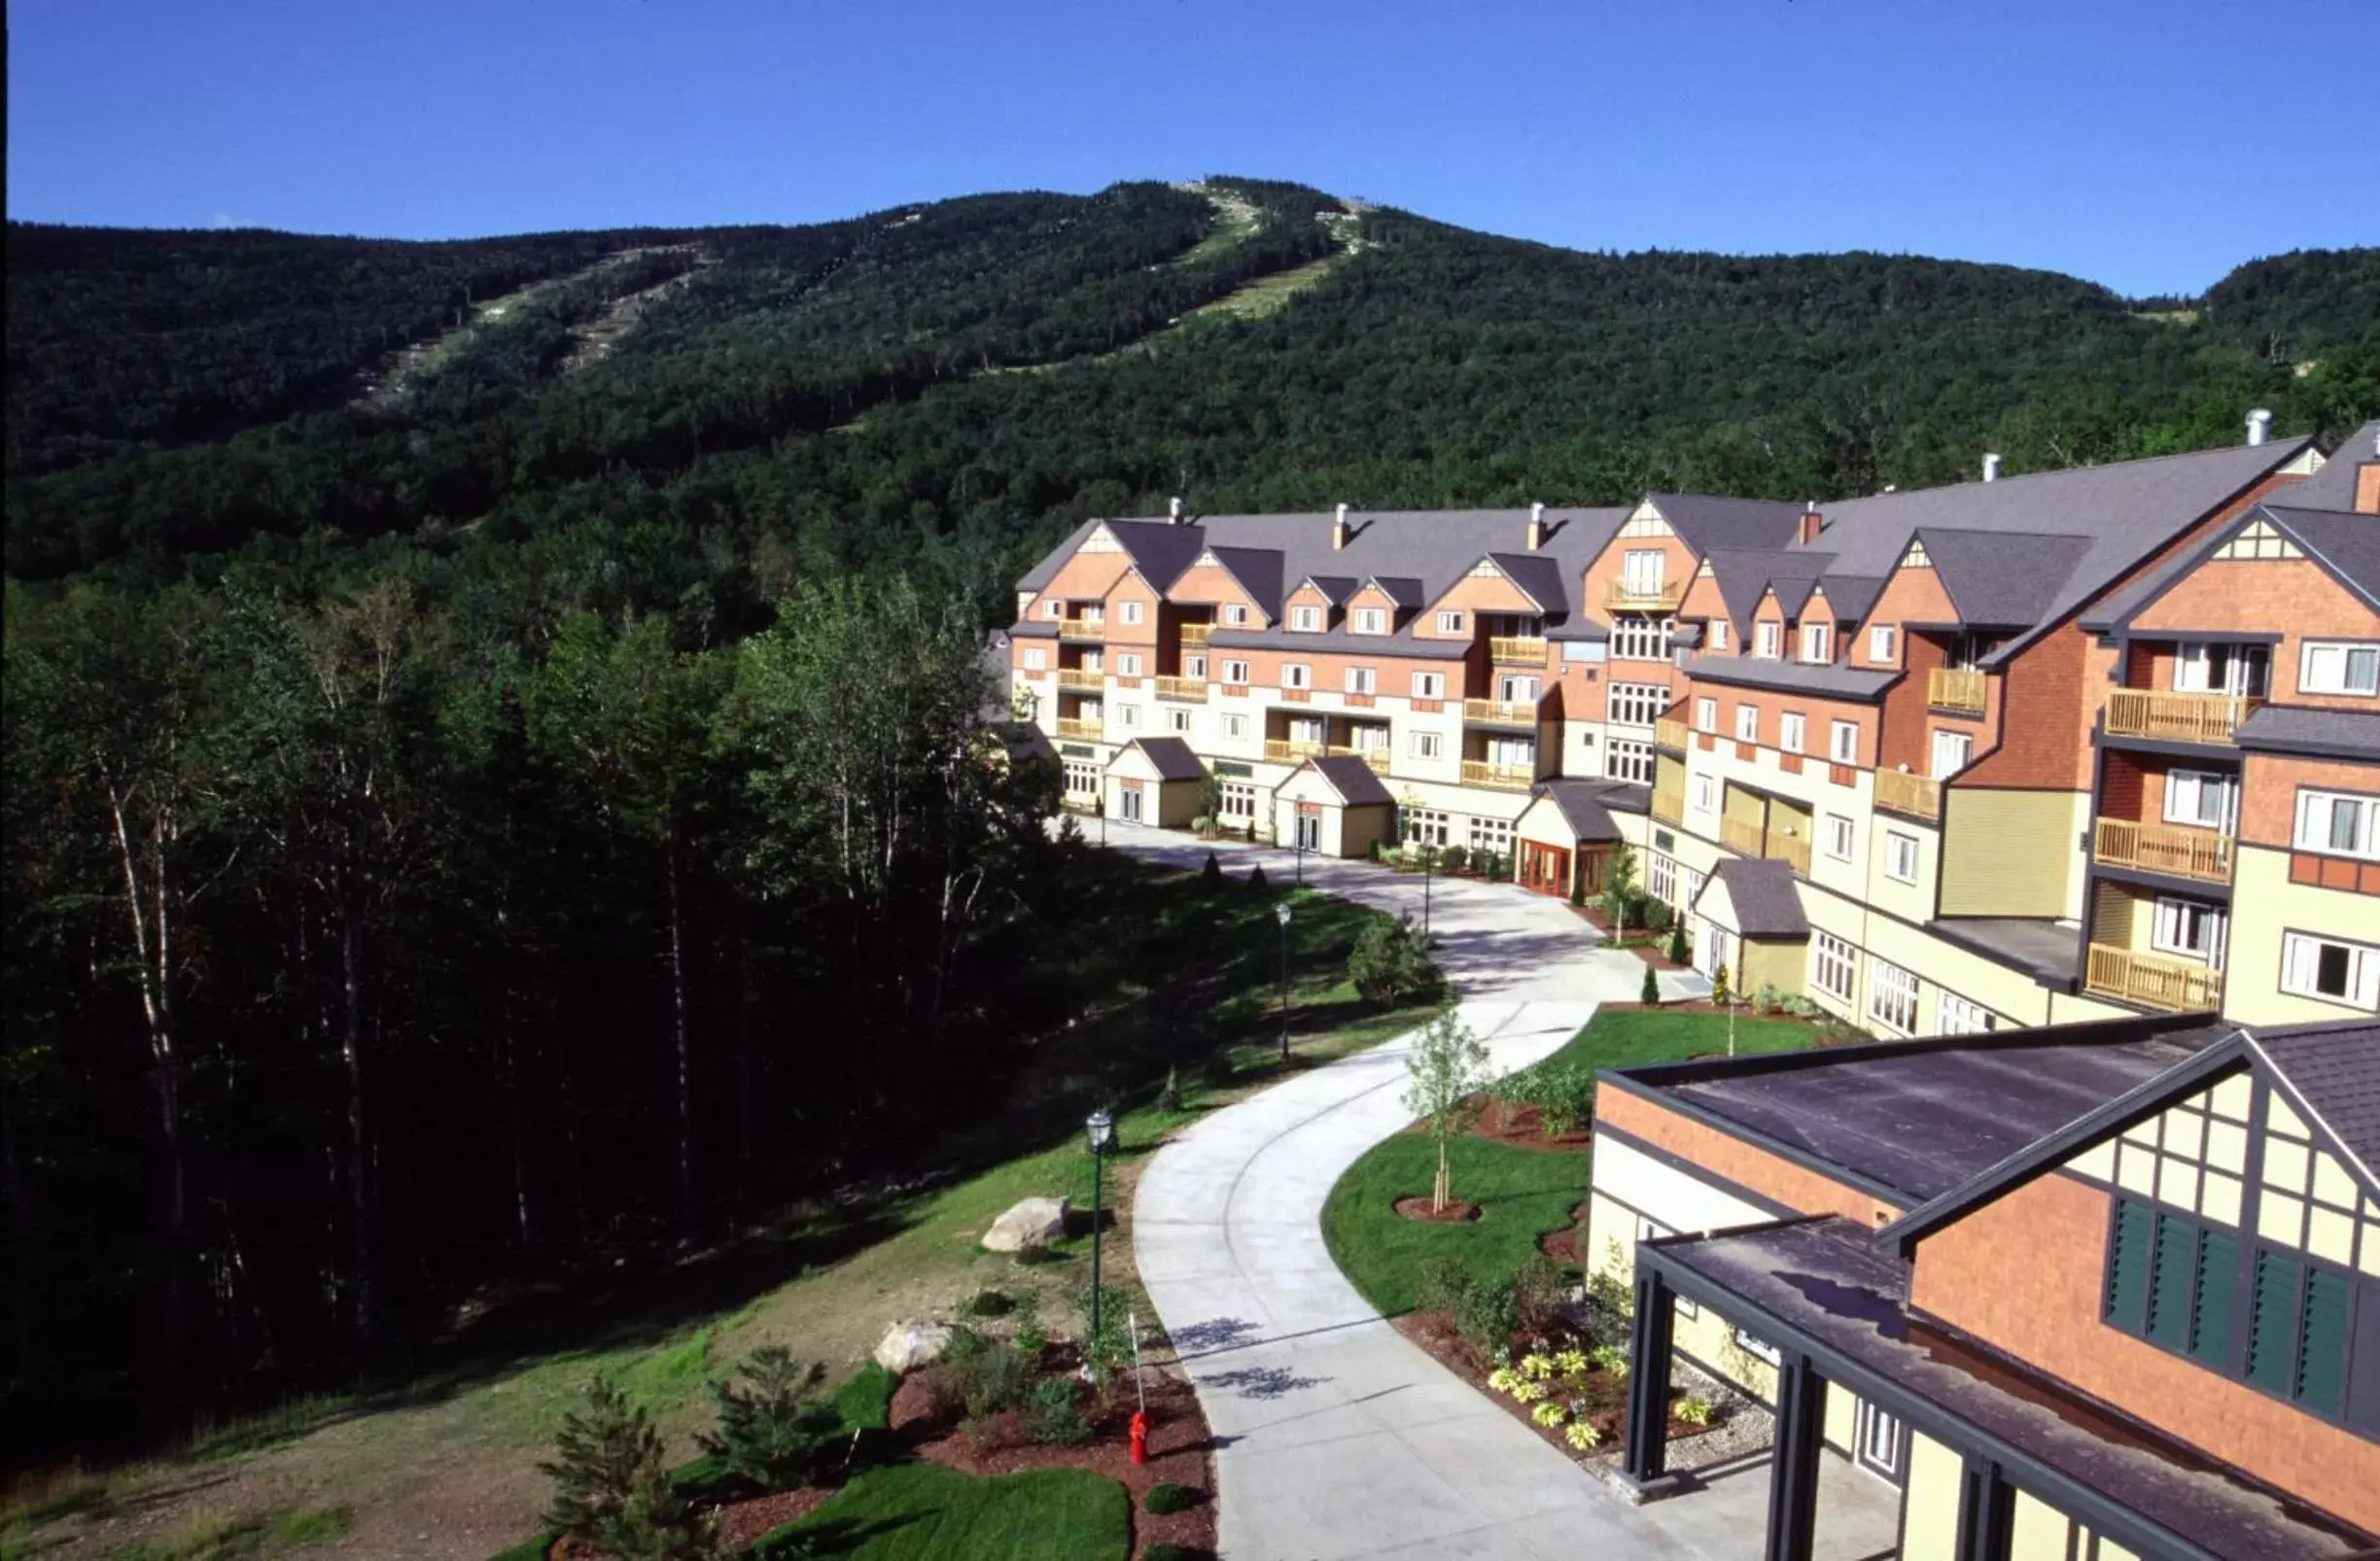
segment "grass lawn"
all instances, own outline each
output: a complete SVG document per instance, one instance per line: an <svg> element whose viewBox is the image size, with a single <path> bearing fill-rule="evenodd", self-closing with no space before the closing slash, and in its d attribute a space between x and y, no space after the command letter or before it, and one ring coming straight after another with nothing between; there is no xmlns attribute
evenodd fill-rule
<svg viewBox="0 0 2380 1561"><path fill-rule="evenodd" d="M876 1470L856 1478L842 1493L798 1522L764 1539L755 1550L763 1558L781 1553L776 1541L806 1542L807 1549L788 1544L783 1553L864 1561L930 1561L934 1558L962 1558L966 1561L1125 1561L1132 1547L1128 1494L1118 1481L1078 1470L1046 1470L984 1479L925 1464Z"/></svg>
<svg viewBox="0 0 2380 1561"><path fill-rule="evenodd" d="M1437 1225L1404 1219L1392 1207L1398 1197L1428 1195L1434 1178L1435 1153L1426 1135L1408 1132L1389 1138L1361 1156L1334 1187L1323 1213L1324 1236L1335 1263L1368 1301L1386 1315L1413 1309L1413 1288L1423 1261L1444 1256L1459 1261L1476 1279L1506 1280L1536 1248L1537 1237L1571 1224L1571 1211L1587 1197L1592 1163L1589 1153L1520 1149L1474 1136L1456 1139L1451 1154L1452 1195L1483 1206L1480 1219L1466 1224ZM1729 1021L1713 1014L1606 1008L1546 1062L1598 1067L1677 1060L1728 1049ZM1807 1047L1820 1031L1802 1021L1737 1018L1733 1023L1737 1055Z"/></svg>

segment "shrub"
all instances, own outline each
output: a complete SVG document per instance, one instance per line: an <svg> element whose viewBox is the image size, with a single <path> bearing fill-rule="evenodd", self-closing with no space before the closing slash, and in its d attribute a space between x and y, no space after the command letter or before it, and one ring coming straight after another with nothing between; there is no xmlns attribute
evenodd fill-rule
<svg viewBox="0 0 2380 1561"><path fill-rule="evenodd" d="M1523 1261L1516 1270L1511 1288L1520 1330L1534 1336L1543 1336L1558 1319L1567 1295L1561 1269L1555 1260L1536 1252Z"/></svg>
<svg viewBox="0 0 2380 1561"><path fill-rule="evenodd" d="M1586 902L1585 884L1583 876L1574 875L1568 901L1575 907L1583 907Z"/></svg>
<svg viewBox="0 0 2380 1561"><path fill-rule="evenodd" d="M1458 1311L1471 1287L1471 1276L1458 1261L1446 1257L1435 1257L1423 1262L1417 1276L1415 1286L1416 1303L1418 1309L1452 1313Z"/></svg>
<svg viewBox="0 0 2380 1561"><path fill-rule="evenodd" d="M1013 1308L1014 1302L1006 1294L997 1289L986 1288L979 1290L962 1301L960 1309L964 1315L986 1318L1006 1316Z"/></svg>
<svg viewBox="0 0 2380 1561"><path fill-rule="evenodd" d="M1212 826L1212 821L1207 815L1202 814L1193 817L1189 824L1193 832L1204 838Z"/></svg>
<svg viewBox="0 0 2380 1561"><path fill-rule="evenodd" d="M1170 1113L1177 1113L1183 1109L1183 1099L1176 1068L1170 1064L1165 1082L1159 1092L1155 1102L1158 1110Z"/></svg>
<svg viewBox="0 0 2380 1561"><path fill-rule="evenodd" d="M1223 876L1218 856L1210 850L1201 870L1201 885L1210 886L1222 883Z"/></svg>
<svg viewBox="0 0 2380 1561"><path fill-rule="evenodd" d="M1633 1296L1631 1288L1608 1266L1591 1268L1586 1279L1585 1332L1591 1344L1598 1348L1625 1349L1630 1341L1633 1330ZM1607 1241L1606 1250L1616 1265L1621 1256L1616 1238Z"/></svg>
<svg viewBox="0 0 2380 1561"><path fill-rule="evenodd" d="M1268 883L1262 864L1256 864L1251 870L1247 883L1250 888L1262 890L1268 886Z"/></svg>
<svg viewBox="0 0 2380 1561"><path fill-rule="evenodd" d="M1507 1345L1521 1325L1514 1284L1510 1279L1499 1281L1474 1281L1468 1286L1454 1311L1455 1328L1464 1338L1485 1351Z"/></svg>
<svg viewBox="0 0 2380 1561"><path fill-rule="evenodd" d="M1715 1005L1723 1008L1730 1005L1732 999L1728 967L1723 961L1713 970L1711 1000Z"/></svg>
<svg viewBox="0 0 2380 1561"><path fill-rule="evenodd" d="M1774 1012L1778 1001L1778 993L1772 985L1765 983L1758 989L1753 1000L1756 1013L1766 1016Z"/></svg>
<svg viewBox="0 0 2380 1561"><path fill-rule="evenodd" d="M831 1399L845 1430L851 1432L879 1432L889 1428L891 1402L899 1380L897 1374L871 1360L833 1391Z"/></svg>
<svg viewBox="0 0 2380 1561"><path fill-rule="evenodd" d="M1662 1001L1656 969L1648 963L1644 968L1638 1000L1646 1006L1656 1006Z"/></svg>
<svg viewBox="0 0 2380 1561"><path fill-rule="evenodd" d="M1076 1381L1061 1377L1042 1378L1033 1385L1026 1412L1027 1434L1032 1441L1046 1445L1078 1445L1091 1440L1093 1433Z"/></svg>
<svg viewBox="0 0 2380 1561"><path fill-rule="evenodd" d="M1438 981L1438 973L1426 954L1420 930L1408 915L1393 922L1378 919L1367 921L1358 934L1348 957L1348 972L1350 982L1367 1000L1385 1009L1430 989Z"/></svg>
<svg viewBox="0 0 2380 1561"><path fill-rule="evenodd" d="M585 1407L566 1413L557 1437L555 1458L538 1467L555 1482L556 1493L546 1520L549 1526L605 1554L630 1561L676 1561L700 1555L704 1544L687 1503L674 1485L663 1463L661 1439L644 1408L632 1405L610 1382L598 1376L587 1386Z"/></svg>
<svg viewBox="0 0 2380 1561"><path fill-rule="evenodd" d="M1197 1506L1203 1498L1203 1493L1196 1488L1170 1481L1161 1481L1152 1486L1143 1498L1143 1509L1152 1514L1165 1515L1185 1511Z"/></svg>
<svg viewBox="0 0 2380 1561"><path fill-rule="evenodd" d="M1681 916L1672 922L1666 953L1667 957L1672 964L1682 966L1688 962L1690 953L1688 944L1685 919Z"/></svg>
<svg viewBox="0 0 2380 1561"><path fill-rule="evenodd" d="M1132 1297L1116 1286L1107 1287L1102 1303L1098 1330L1091 1328L1091 1289L1086 1285L1079 1294L1077 1305L1082 1321L1080 1347L1086 1364L1102 1379L1132 1367L1136 1354L1131 1319Z"/></svg>
<svg viewBox="0 0 2380 1561"><path fill-rule="evenodd" d="M1711 1405L1698 1398L1690 1396L1681 1400L1674 1409L1681 1422L1696 1426L1706 1426L1711 1422L1713 1411Z"/></svg>
<svg viewBox="0 0 2380 1561"><path fill-rule="evenodd" d="M970 1421L978 1421L1023 1405L1030 1391L1033 1364L1016 1344L992 1338L962 1326L954 1330L939 1365Z"/></svg>
<svg viewBox="0 0 2380 1561"><path fill-rule="evenodd" d="M713 1380L707 1385L718 1418L717 1431L697 1436L700 1448L727 1474L768 1491L808 1484L843 1437L843 1416L817 1392L824 1373L818 1365L796 1363L783 1345L758 1348L741 1364L736 1380Z"/></svg>
<svg viewBox="0 0 2380 1561"><path fill-rule="evenodd" d="M1666 903L1648 894L1641 903L1643 923L1647 929L1658 933L1671 928L1673 924L1673 913Z"/></svg>
<svg viewBox="0 0 2380 1561"><path fill-rule="evenodd" d="M1541 1113L1541 1128L1546 1136L1555 1137L1573 1130L1591 1117L1594 1089L1593 1071L1584 1063L1545 1061L1513 1074L1492 1087L1494 1095L1502 1102L1535 1107Z"/></svg>
<svg viewBox="0 0 2380 1561"><path fill-rule="evenodd" d="M1451 845L1441 849L1437 854L1437 865L1441 871L1452 873L1463 871L1470 859L1469 853L1463 846Z"/></svg>
<svg viewBox="0 0 2380 1561"><path fill-rule="evenodd" d="M1190 1561L1190 1553L1179 1546L1167 1542L1158 1542L1142 1548L1139 1553L1142 1561Z"/></svg>

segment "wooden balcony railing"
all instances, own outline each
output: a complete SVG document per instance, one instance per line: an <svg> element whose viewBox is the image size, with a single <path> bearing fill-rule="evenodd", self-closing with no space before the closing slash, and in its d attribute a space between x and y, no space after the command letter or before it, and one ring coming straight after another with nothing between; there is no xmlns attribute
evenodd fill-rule
<svg viewBox="0 0 2380 1561"><path fill-rule="evenodd" d="M1633 586L1624 578L1607 579L1601 603L1607 610L1625 610L1667 613L1674 610L1682 601L1685 588L1683 582L1667 582L1649 588Z"/></svg>
<svg viewBox="0 0 2380 1561"><path fill-rule="evenodd" d="M1363 747L1342 745L1330 745L1325 751L1329 757L1358 757L1377 773L1383 774L1387 773L1389 762L1389 751L1385 746L1372 747Z"/></svg>
<svg viewBox="0 0 2380 1561"><path fill-rule="evenodd" d="M1179 643L1185 647L1203 646L1208 643L1214 626L1208 623L1183 623L1179 630Z"/></svg>
<svg viewBox="0 0 2380 1561"><path fill-rule="evenodd" d="M1327 750L1326 744L1311 742L1275 740L1268 739L1264 746L1264 756L1267 762L1281 763L1300 763L1309 758L1323 755Z"/></svg>
<svg viewBox="0 0 2380 1561"><path fill-rule="evenodd" d="M2210 1010L2221 1007L2223 975L2205 965L2161 954L2129 951L2095 943L2088 946L2084 985L2087 992L2173 1012Z"/></svg>
<svg viewBox="0 0 2380 1561"><path fill-rule="evenodd" d="M1103 619L1070 617L1060 620L1060 638L1070 639L1103 640L1105 624Z"/></svg>
<svg viewBox="0 0 2380 1561"><path fill-rule="evenodd" d="M1098 740L1103 736L1103 721L1065 717L1060 717L1057 722L1057 735L1062 738Z"/></svg>
<svg viewBox="0 0 2380 1561"><path fill-rule="evenodd" d="M1158 697L1184 702L1207 702L1208 695L1208 681L1202 677L1161 676L1156 679Z"/></svg>
<svg viewBox="0 0 2380 1561"><path fill-rule="evenodd" d="M1766 837L1761 853L1768 858L1785 861L1805 878L1809 876L1811 856L1809 842L1806 838L1787 835L1772 828Z"/></svg>
<svg viewBox="0 0 2380 1561"><path fill-rule="evenodd" d="M1656 790L1651 796L1651 813L1656 819L1675 824L1682 824L1684 810L1683 798L1681 794Z"/></svg>
<svg viewBox="0 0 2380 1561"><path fill-rule="evenodd" d="M1102 671L1074 668L1059 668L1057 675L1057 685L1064 690L1081 690L1098 691L1103 689L1105 675Z"/></svg>
<svg viewBox="0 0 2380 1561"><path fill-rule="evenodd" d="M1940 815L1942 783L1932 779L1900 771L1878 770L1875 774L1874 801L1877 807L1929 821L1937 820Z"/></svg>
<svg viewBox="0 0 2380 1561"><path fill-rule="evenodd" d="M1504 790L1525 790L1535 780L1533 767L1526 765L1508 765L1464 759L1461 766L1461 783Z"/></svg>
<svg viewBox="0 0 2380 1561"><path fill-rule="evenodd" d="M2104 730L2109 734L2202 744L2230 745L2237 727L2261 701L2254 698L2222 694L2119 689L2110 692L2104 711Z"/></svg>
<svg viewBox="0 0 2380 1561"><path fill-rule="evenodd" d="M1757 857L1763 854L1764 829L1760 821L1724 816L1721 820L1721 836L1724 844L1746 855Z"/></svg>
<svg viewBox="0 0 2380 1561"><path fill-rule="evenodd" d="M1660 717L1655 724L1655 743L1659 746L1684 752L1689 745L1689 730L1684 721L1668 717Z"/></svg>
<svg viewBox="0 0 2380 1561"><path fill-rule="evenodd" d="M1943 668L1934 668L1928 674L1928 704L1935 709L1979 714L1986 710L1986 675L1979 670Z"/></svg>
<svg viewBox="0 0 2380 1561"><path fill-rule="evenodd" d="M2232 875L2234 840L2212 829L2102 818L2096 824L2095 856L2102 862L2215 883L2228 883Z"/></svg>
<svg viewBox="0 0 2380 1561"><path fill-rule="evenodd" d="M1533 726L1537 723L1538 703L1534 702L1466 699L1463 703L1465 720L1480 723Z"/></svg>
<svg viewBox="0 0 2380 1561"><path fill-rule="evenodd" d="M1490 659L1497 664L1539 666L1545 662L1547 654L1547 641L1540 637L1490 637Z"/></svg>

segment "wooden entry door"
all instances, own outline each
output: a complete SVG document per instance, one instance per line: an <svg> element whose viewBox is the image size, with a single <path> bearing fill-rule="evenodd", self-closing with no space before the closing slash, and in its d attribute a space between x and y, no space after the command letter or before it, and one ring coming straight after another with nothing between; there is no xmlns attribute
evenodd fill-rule
<svg viewBox="0 0 2380 1561"><path fill-rule="evenodd" d="M1570 886L1571 853L1568 850L1524 841L1522 856L1522 884L1540 892L1567 898Z"/></svg>

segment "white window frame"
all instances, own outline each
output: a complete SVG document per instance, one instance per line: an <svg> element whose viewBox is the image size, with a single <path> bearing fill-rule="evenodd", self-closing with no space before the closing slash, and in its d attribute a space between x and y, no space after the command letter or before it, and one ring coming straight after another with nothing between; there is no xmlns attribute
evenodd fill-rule
<svg viewBox="0 0 2380 1561"><path fill-rule="evenodd" d="M1128 600L1119 604L1119 620L1123 625L1136 626L1143 622L1143 603L1137 600Z"/></svg>
<svg viewBox="0 0 2380 1561"><path fill-rule="evenodd" d="M2380 862L2380 798L2307 788L2297 792L2293 839L2296 850ZM2339 844L2337 838L2341 815L2349 816L2347 844Z"/></svg>
<svg viewBox="0 0 2380 1561"><path fill-rule="evenodd" d="M1441 758L1443 738L1441 733L1433 730L1416 728L1409 733L1409 753L1416 758L1433 760Z"/></svg>
<svg viewBox="0 0 2380 1561"><path fill-rule="evenodd" d="M1244 626L1248 620L1248 608L1242 604L1226 604L1220 608L1219 617L1223 624L1231 626Z"/></svg>
<svg viewBox="0 0 2380 1561"><path fill-rule="evenodd" d="M1781 659L1782 625L1775 621L1763 621L1755 624L1756 632L1754 655L1760 659Z"/></svg>
<svg viewBox="0 0 2380 1561"><path fill-rule="evenodd" d="M1142 657L1137 652L1124 651L1117 654L1116 675L1120 676L1141 676Z"/></svg>
<svg viewBox="0 0 2380 1561"><path fill-rule="evenodd" d="M1697 812L1706 814L1715 813L1717 805L1717 791L1714 778L1708 775L1696 775L1691 778L1693 791L1692 804Z"/></svg>
<svg viewBox="0 0 2380 1561"><path fill-rule="evenodd" d="M1450 815L1443 810L1400 807L1399 812L1399 828L1404 842L1440 847L1448 845L1451 839Z"/></svg>
<svg viewBox="0 0 2380 1561"><path fill-rule="evenodd" d="M1739 701L1735 706L1734 736L1736 741L1752 744L1758 744L1761 712L1759 705Z"/></svg>
<svg viewBox="0 0 2380 1561"><path fill-rule="evenodd" d="M2366 1011L2380 1010L2380 948L2328 935L2284 932L2280 989L2291 994ZM2336 993L2322 991L2318 986L2321 952L2332 948L2347 951L2347 967L2344 990Z"/></svg>
<svg viewBox="0 0 2380 1561"><path fill-rule="evenodd" d="M2239 791L2237 775L2177 767L2167 772L2162 813L2166 822L2212 829L2227 834L2235 830ZM2213 818L2207 816L2210 798L2213 803Z"/></svg>
<svg viewBox="0 0 2380 1561"><path fill-rule="evenodd" d="M1366 635L1379 635L1386 633L1384 609L1375 607L1362 607L1354 610L1350 616L1350 629L1352 633Z"/></svg>
<svg viewBox="0 0 2380 1561"><path fill-rule="evenodd" d="M1250 664L1244 660L1227 659L1221 662L1221 680L1227 687L1245 687L1249 681Z"/></svg>
<svg viewBox="0 0 2380 1561"><path fill-rule="evenodd" d="M1228 739L1245 739L1248 729L1248 716L1242 712L1224 712L1221 717L1221 728L1222 736Z"/></svg>
<svg viewBox="0 0 2380 1561"><path fill-rule="evenodd" d="M1613 660L1668 661L1673 651L1674 618L1653 618L1635 614L1624 614L1615 619L1609 630L1608 654Z"/></svg>
<svg viewBox="0 0 2380 1561"><path fill-rule="evenodd" d="M1606 719L1608 724L1638 726L1652 726L1669 707L1670 691L1663 685L1614 681L1606 684Z"/></svg>
<svg viewBox="0 0 2380 1561"><path fill-rule="evenodd" d="M1835 860L1849 862L1854 858L1856 843L1856 831L1854 820L1846 815L1831 814L1825 815L1824 835L1826 855Z"/></svg>
<svg viewBox="0 0 2380 1561"><path fill-rule="evenodd" d="M1443 635L1457 636L1465 633L1465 613L1458 609L1442 609L1436 615L1436 630Z"/></svg>
<svg viewBox="0 0 2380 1561"><path fill-rule="evenodd" d="M1624 589L1630 595L1641 598L1661 595L1663 587L1665 571L1665 554L1662 549L1630 549L1624 552L1622 576Z"/></svg>
<svg viewBox="0 0 2380 1561"><path fill-rule="evenodd" d="M1226 780L1221 784L1220 815L1226 818L1252 819L1255 814L1256 785L1249 781Z"/></svg>
<svg viewBox="0 0 2380 1561"><path fill-rule="evenodd" d="M1696 699L1696 730L1714 734L1717 730L1718 703L1715 698L1705 696Z"/></svg>
<svg viewBox="0 0 2380 1561"><path fill-rule="evenodd" d="M1607 778L1650 786L1654 779L1657 765L1657 752L1654 745L1647 742L1614 738L1605 745L1605 773Z"/></svg>
<svg viewBox="0 0 2380 1561"><path fill-rule="evenodd" d="M1974 740L1972 734L1937 728L1932 734L1929 756L1930 778L1939 780L1949 780L1973 763ZM1957 763L1944 764L1945 753L1957 754Z"/></svg>
<svg viewBox="0 0 2380 1561"><path fill-rule="evenodd" d="M1943 1036L1987 1033L1998 1029L1998 1016L1986 1008L1945 989L1938 990L1938 1014L1935 1033Z"/></svg>
<svg viewBox="0 0 2380 1561"><path fill-rule="evenodd" d="M1858 759L1859 728L1857 722L1835 720L1831 725L1829 753L1832 762L1846 765L1857 765Z"/></svg>
<svg viewBox="0 0 2380 1561"><path fill-rule="evenodd" d="M1676 864L1673 858L1662 852L1649 851L1646 858L1646 886L1648 893L1667 904L1675 905L1677 883Z"/></svg>
<svg viewBox="0 0 2380 1561"><path fill-rule="evenodd" d="M1376 693L1377 683L1376 668L1368 666L1350 666L1345 669L1345 692L1368 697Z"/></svg>
<svg viewBox="0 0 2380 1561"><path fill-rule="evenodd" d="M1727 619L1710 619L1708 624L1709 643L1708 648L1714 651L1727 651L1730 641L1730 625Z"/></svg>
<svg viewBox="0 0 2380 1561"><path fill-rule="evenodd" d="M1831 662L1831 625L1821 622L1812 622L1802 625L1802 661L1811 664L1825 664Z"/></svg>
<svg viewBox="0 0 2380 1561"><path fill-rule="evenodd" d="M1917 881L1921 863L1920 842L1916 836L1889 828L1885 834L1883 873L1888 880L1913 885ZM1907 872L1899 870L1906 856Z"/></svg>
<svg viewBox="0 0 2380 1561"><path fill-rule="evenodd" d="M1168 730L1173 735L1188 735L1192 729L1192 712L1189 709L1177 706L1170 706L1168 710Z"/></svg>
<svg viewBox="0 0 2380 1561"><path fill-rule="evenodd" d="M1467 842L1470 850L1476 851L1484 849L1496 854L1510 856L1514 848L1514 827L1511 821L1471 815L1468 821Z"/></svg>
<svg viewBox="0 0 2380 1561"><path fill-rule="evenodd" d="M1296 605L1291 607L1289 629L1299 632L1319 632L1322 627L1320 607L1309 605Z"/></svg>
<svg viewBox="0 0 2380 1561"><path fill-rule="evenodd" d="M2270 682L2270 647L2262 642L2194 642L2179 645L2174 663L2173 686L2176 691L2223 693L2235 696L2260 695ZM2219 680L2214 674L2218 652L2222 655L2223 676Z"/></svg>
<svg viewBox="0 0 2380 1561"><path fill-rule="evenodd" d="M1050 599L1045 603L1046 608L1045 617L1052 619L1063 619L1065 615L1065 608L1063 599Z"/></svg>
<svg viewBox="0 0 2380 1561"><path fill-rule="evenodd" d="M1283 689L1296 690L1311 690L1313 684L1311 664L1299 663L1282 663L1280 670L1280 685Z"/></svg>
<svg viewBox="0 0 2380 1561"><path fill-rule="evenodd" d="M2380 642L2307 641L2301 645L2298 686L2302 693L2355 697L2380 697Z"/></svg>
<svg viewBox="0 0 2380 1561"><path fill-rule="evenodd" d="M1875 625L1871 628L1869 642L1869 660L1878 663L1891 663L1897 660L1897 633L1895 627L1890 625Z"/></svg>
<svg viewBox="0 0 2380 1561"><path fill-rule="evenodd" d="M1027 671L1034 671L1047 670L1047 653L1044 647L1031 646L1024 649L1023 664Z"/></svg>
<svg viewBox="0 0 2380 1561"><path fill-rule="evenodd" d="M1778 746L1781 750L1795 754L1803 753L1806 738L1806 719L1802 711L1785 711L1780 714Z"/></svg>
<svg viewBox="0 0 2380 1561"><path fill-rule="evenodd" d="M1921 985L1916 974L1880 958L1871 956L1867 1012L1870 1020L1899 1034L1909 1035L1916 1033L1920 1002Z"/></svg>
<svg viewBox="0 0 2380 1561"><path fill-rule="evenodd" d="M1849 942L1824 931L1813 929L1811 948L1811 980L1813 987L1847 1006L1855 1002L1857 987L1857 950Z"/></svg>
<svg viewBox="0 0 2380 1561"><path fill-rule="evenodd" d="M2153 902L2151 922L2151 946L2154 951L2178 957L2194 959L2220 969L2223 949L2226 919L2221 907L2209 903L2159 894ZM2199 942L2189 941L2194 929Z"/></svg>
<svg viewBox="0 0 2380 1561"><path fill-rule="evenodd" d="M1445 696L1445 674L1433 672L1415 672L1411 678L1412 697L1416 699L1442 700Z"/></svg>
<svg viewBox="0 0 2380 1561"><path fill-rule="evenodd" d="M1120 730L1137 730L1139 725L1139 708L1137 704L1123 703L1117 706L1114 712L1115 722Z"/></svg>
<svg viewBox="0 0 2380 1561"><path fill-rule="evenodd" d="M1208 676L1208 658L1205 653L1185 654L1182 661L1182 676L1203 680Z"/></svg>

